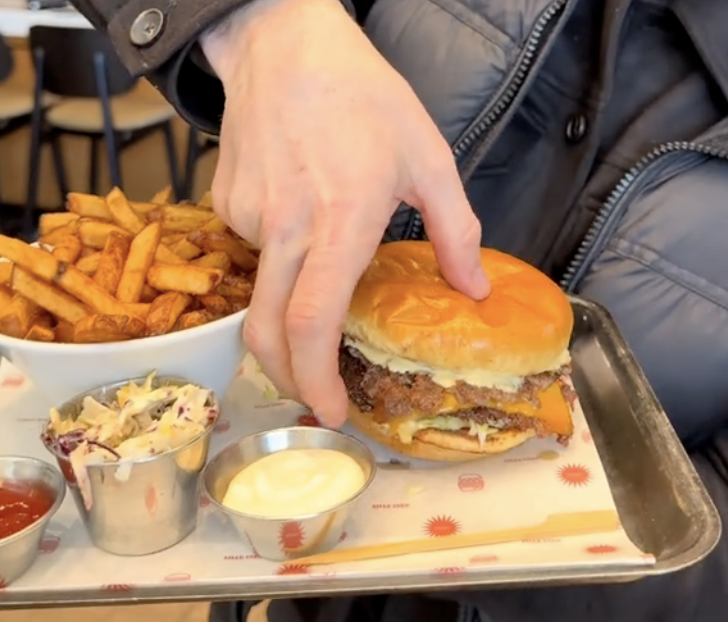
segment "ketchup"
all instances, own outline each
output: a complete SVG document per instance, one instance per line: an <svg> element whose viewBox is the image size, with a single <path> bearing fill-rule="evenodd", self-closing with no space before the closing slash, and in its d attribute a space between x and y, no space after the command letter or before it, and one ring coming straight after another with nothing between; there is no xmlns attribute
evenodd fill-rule
<svg viewBox="0 0 728 622"><path fill-rule="evenodd" d="M28 483L24 482L0 482L0 541L20 531L35 522L49 511L55 499L53 491L43 483L37 482Z"/></svg>

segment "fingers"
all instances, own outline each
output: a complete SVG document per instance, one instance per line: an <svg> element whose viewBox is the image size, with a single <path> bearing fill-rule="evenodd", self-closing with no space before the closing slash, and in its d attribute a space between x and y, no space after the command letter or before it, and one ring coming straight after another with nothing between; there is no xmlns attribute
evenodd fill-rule
<svg viewBox="0 0 728 622"><path fill-rule="evenodd" d="M266 243L261 253L257 271L256 284L249 309L244 323L243 334L244 341L255 357L266 375L285 396L294 399L300 399L293 377L288 339L286 335L286 315L295 283L303 264L308 244L274 237Z"/></svg>
<svg viewBox="0 0 728 622"><path fill-rule="evenodd" d="M439 265L443 275L452 286L475 300L484 299L490 292L490 284L483 270L480 257L481 227L467 199L454 162L448 151L443 150L443 157L438 162L435 172L425 171L414 175L413 182L415 186L415 206L420 212L424 221L428 237L433 244Z"/></svg>
<svg viewBox="0 0 728 622"><path fill-rule="evenodd" d="M342 329L354 289L362 273L372 259L382 233L373 227L370 234L359 231L318 232L307 255L290 301L286 323L291 355L292 373L302 399L326 425L335 427L345 423L347 408L347 393L339 375L338 352Z"/></svg>

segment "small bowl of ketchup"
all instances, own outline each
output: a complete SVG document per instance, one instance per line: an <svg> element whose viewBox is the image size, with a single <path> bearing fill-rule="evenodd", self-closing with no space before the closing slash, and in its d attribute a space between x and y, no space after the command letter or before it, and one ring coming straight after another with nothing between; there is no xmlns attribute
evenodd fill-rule
<svg viewBox="0 0 728 622"><path fill-rule="evenodd" d="M39 545L44 535L48 523L63 501L65 494L65 482L59 470L46 462L34 458L21 456L0 456L0 586L5 587L17 579L31 567L37 557Z"/></svg>

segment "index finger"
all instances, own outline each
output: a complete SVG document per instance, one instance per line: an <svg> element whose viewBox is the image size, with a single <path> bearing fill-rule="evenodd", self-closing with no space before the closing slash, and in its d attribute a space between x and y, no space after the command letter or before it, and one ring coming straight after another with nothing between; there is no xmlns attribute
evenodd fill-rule
<svg viewBox="0 0 728 622"><path fill-rule="evenodd" d="M361 275L372 259L381 240L381 231L364 234L358 229L347 234L320 231L309 249L290 300L286 321L292 373L301 399L328 426L340 426L346 418L348 396L339 372L338 354L342 330L353 292Z"/></svg>

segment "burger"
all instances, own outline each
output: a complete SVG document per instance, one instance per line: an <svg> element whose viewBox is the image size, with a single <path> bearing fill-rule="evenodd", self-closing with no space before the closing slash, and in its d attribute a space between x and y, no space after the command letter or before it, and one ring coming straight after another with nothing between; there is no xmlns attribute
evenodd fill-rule
<svg viewBox="0 0 728 622"><path fill-rule="evenodd" d="M432 245L428 242L406 241L382 245L356 287L345 324L339 355L340 372L349 395L349 422L362 433L381 444L411 457L452 462L470 460L512 449L535 437L554 437L565 445L573 434L572 409L575 397L571 386L569 344L574 320L569 300L554 282L535 268L517 258L492 249L481 249L481 262L491 282L491 294L478 302L453 289L440 273Z"/></svg>

